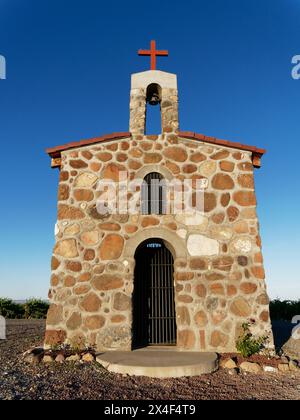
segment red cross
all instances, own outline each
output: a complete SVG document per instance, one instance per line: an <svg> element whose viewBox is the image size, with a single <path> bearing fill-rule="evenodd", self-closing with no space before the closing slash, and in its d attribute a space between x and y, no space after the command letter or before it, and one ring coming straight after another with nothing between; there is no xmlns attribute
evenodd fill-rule
<svg viewBox="0 0 300 420"><path fill-rule="evenodd" d="M168 56L168 50L156 50L156 41L152 40L151 43L150 50L141 50L141 48L138 52L138 55L143 56L150 56L151 58L151 70L156 70L156 56Z"/></svg>

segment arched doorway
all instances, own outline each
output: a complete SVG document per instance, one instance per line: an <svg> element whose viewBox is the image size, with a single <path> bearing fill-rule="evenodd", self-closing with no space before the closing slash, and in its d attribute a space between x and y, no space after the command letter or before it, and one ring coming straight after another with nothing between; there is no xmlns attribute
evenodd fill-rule
<svg viewBox="0 0 300 420"><path fill-rule="evenodd" d="M159 239L148 239L141 244L137 249L135 255L136 264L134 278L133 305L133 348L137 348L152 345L176 345L176 317L175 310L174 277L174 263L172 254L165 245L163 240Z"/></svg>

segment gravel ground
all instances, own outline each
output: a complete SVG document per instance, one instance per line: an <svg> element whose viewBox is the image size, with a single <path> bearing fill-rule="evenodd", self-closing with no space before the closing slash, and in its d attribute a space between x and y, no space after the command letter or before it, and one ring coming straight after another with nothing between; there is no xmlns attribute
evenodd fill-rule
<svg viewBox="0 0 300 420"><path fill-rule="evenodd" d="M6 341L0 340L0 400L42 400L52 400L56 399L71 400L75 399L122 400L130 399L137 400L145 399L162 400L180 400L195 399L199 400L214 399L228 399L232 400L243 399L277 399L300 400L300 374L272 375L268 374L256 375L249 374L245 375L231 376L224 369L215 373L198 377L160 380L143 377L130 377L112 374L105 371L99 364L57 364L49 366L41 364L36 366L25 364L21 357L22 353L32 347L41 345L44 332L44 321L21 321L8 321L8 336Z"/></svg>

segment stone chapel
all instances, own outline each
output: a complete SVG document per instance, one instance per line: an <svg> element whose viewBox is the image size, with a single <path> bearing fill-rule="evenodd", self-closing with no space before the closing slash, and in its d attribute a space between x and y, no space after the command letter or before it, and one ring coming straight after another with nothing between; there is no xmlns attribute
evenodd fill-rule
<svg viewBox="0 0 300 420"><path fill-rule="evenodd" d="M45 347L67 344L76 347L95 347L97 351L116 350L132 350L140 347L174 345L180 350L226 352L236 351L235 344L243 323L250 321L254 334L268 335L270 348L273 344L257 213L253 171L260 167L264 149L185 131L179 130L177 76L155 69L155 55L164 55L151 49L151 70L131 75L130 108L130 126L128 131L70 143L47 149L53 168L59 168L58 206L55 242L51 264L52 271L49 298L51 303L47 319ZM146 199L141 198L140 212L102 213L97 210L97 202L100 194L96 187L101 179L108 179L118 183L121 171L131 180L142 179L147 195ZM202 181L204 204L203 211L175 213L165 211L165 197L161 181L179 180ZM145 135L146 111L149 106L161 107L161 134Z"/></svg>

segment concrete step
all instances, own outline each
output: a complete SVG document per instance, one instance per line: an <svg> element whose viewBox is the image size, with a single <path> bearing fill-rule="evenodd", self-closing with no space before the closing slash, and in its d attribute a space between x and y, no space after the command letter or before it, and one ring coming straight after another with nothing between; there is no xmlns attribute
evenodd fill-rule
<svg viewBox="0 0 300 420"><path fill-rule="evenodd" d="M146 376L156 378L175 378L187 376L197 376L203 374L212 373L218 369L218 359L217 354L213 353L192 352L161 349L156 350L150 349L142 349L131 351L108 351L97 356L97 362L99 363L110 372L139 376Z"/></svg>

